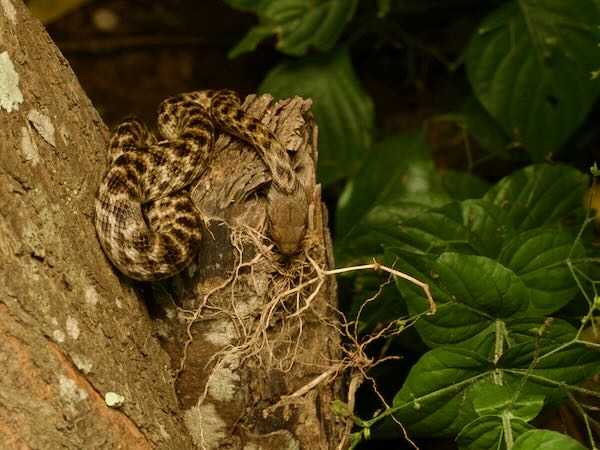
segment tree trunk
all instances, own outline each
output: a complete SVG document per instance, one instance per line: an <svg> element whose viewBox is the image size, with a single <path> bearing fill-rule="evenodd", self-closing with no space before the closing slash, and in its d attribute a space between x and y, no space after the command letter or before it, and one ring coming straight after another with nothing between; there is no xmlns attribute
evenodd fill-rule
<svg viewBox="0 0 600 450"><path fill-rule="evenodd" d="M269 242L265 209L269 175L255 151L228 135L219 136L211 165L191 194L207 223L198 260L180 276L159 284L138 284L117 273L100 250L93 226L93 199L105 166L108 132L69 67L38 22L32 19L20 0L0 0L0 448L122 448L189 449L195 448L332 449L340 442L344 424L331 411L331 401L341 396L341 380L318 376L340 358L339 335L335 327L336 291L334 281L316 278L315 265L328 269L332 264L326 213L314 177L317 153L316 127L309 110L311 102L296 98L271 105L269 96L247 98L243 108L266 123L294 153L297 171L312 199L309 228L302 252L293 258L283 258Z"/></svg>

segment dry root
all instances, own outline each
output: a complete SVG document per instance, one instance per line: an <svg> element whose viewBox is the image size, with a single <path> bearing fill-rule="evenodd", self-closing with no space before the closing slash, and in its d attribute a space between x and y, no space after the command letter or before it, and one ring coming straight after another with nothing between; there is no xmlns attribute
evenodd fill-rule
<svg viewBox="0 0 600 450"><path fill-rule="evenodd" d="M370 264L329 270L322 268L310 255L312 247L309 242L304 253L287 265L282 263L282 257L272 251L274 245L264 245L265 237L252 228L245 227L232 230L232 243L237 255L237 263L230 277L225 281L204 294L200 305L193 310L179 310L188 323L187 330L188 335L178 373L185 367L188 348L193 339L191 329L195 322L226 318L234 323L239 337L238 344L226 346L209 359L210 375L197 404L202 403L206 397L212 379L232 360L246 360L254 357L260 366L279 369L284 372L291 370L295 364L307 364L296 358L302 339L302 332L306 320L317 320L329 327L345 343L339 348L342 359L329 361L318 369L319 374L294 392L280 398L279 402L264 410L265 414L296 398L304 395L321 384L330 382L343 373L348 373L350 380L346 404L352 412L355 402L355 393L364 380L370 381L383 406L390 408L378 391L375 380L368 376L368 371L377 365L399 357L389 356L376 360L367 355L366 347L378 340L398 334L412 325L420 316L392 321L373 334L359 337L358 323L364 307L377 299L384 286L392 282L394 277L399 277L420 287L428 300L430 308L425 314L431 315L436 313L436 305L431 295L428 285L406 274L382 265L375 261ZM315 307L314 302L329 277L358 270L371 270L388 273L389 277L375 294L364 302L355 321L348 322L342 312L332 307ZM265 264L277 269L277 276L272 277L268 288L270 301L253 310L251 321L247 310L241 312L233 300L226 306L217 306L209 301L212 297L229 289L234 293L236 284L243 275L258 283L253 277L255 266ZM249 260L244 254L244 249L257 248L256 254ZM346 432L347 437L353 424L348 420ZM344 442L338 448L343 448Z"/></svg>

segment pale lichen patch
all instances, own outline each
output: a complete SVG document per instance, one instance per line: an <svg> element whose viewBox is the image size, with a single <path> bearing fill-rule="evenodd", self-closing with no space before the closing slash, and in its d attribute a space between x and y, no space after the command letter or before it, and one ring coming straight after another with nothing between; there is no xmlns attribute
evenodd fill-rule
<svg viewBox="0 0 600 450"><path fill-rule="evenodd" d="M52 333L52 336L55 341L59 343L63 343L64 342L66 337L64 332L63 331L59 329L55 329Z"/></svg>
<svg viewBox="0 0 600 450"><path fill-rule="evenodd" d="M195 444L200 448L218 448L219 444L226 436L226 422L220 417L218 412L214 405L209 403L200 405L196 405L186 411L184 417L184 422Z"/></svg>
<svg viewBox="0 0 600 450"><path fill-rule="evenodd" d="M98 303L99 299L99 297L98 293L93 286L88 286L85 290L84 294L84 298L87 304L94 306Z"/></svg>
<svg viewBox="0 0 600 450"><path fill-rule="evenodd" d="M207 330L204 335L204 338L209 342L216 345L227 345L234 341L238 336L234 325L229 319L218 319L210 322Z"/></svg>
<svg viewBox="0 0 600 450"><path fill-rule="evenodd" d="M65 376L61 375L59 379L59 392L61 397L66 404L73 405L79 401L87 399L88 395L86 391L78 386L72 379Z"/></svg>
<svg viewBox="0 0 600 450"><path fill-rule="evenodd" d="M19 78L11 59L6 51L0 53L0 107L10 113L13 109L18 111L18 105L23 102L23 96L18 86Z"/></svg>
<svg viewBox="0 0 600 450"><path fill-rule="evenodd" d="M89 374L91 371L93 367L93 363L90 361L84 356L77 354L72 354L71 357L73 361L76 366L81 372L85 374Z"/></svg>
<svg viewBox="0 0 600 450"><path fill-rule="evenodd" d="M238 365L235 361L231 360L228 367L224 367L219 370L217 375L211 378L208 385L208 392L215 400L226 401L232 400L239 390L240 376L235 371Z"/></svg>
<svg viewBox="0 0 600 450"><path fill-rule="evenodd" d="M38 147L33 138L31 129L24 125L21 129L21 145L20 152L24 160L31 163L34 167L38 164L40 160L40 155Z"/></svg>
<svg viewBox="0 0 600 450"><path fill-rule="evenodd" d="M77 320L70 316L69 315L66 321L66 328L67 332L72 339L77 340L79 336L80 332L79 326Z"/></svg>
<svg viewBox="0 0 600 450"><path fill-rule="evenodd" d="M44 114L32 108L28 113L27 117L29 121L44 140L52 146L54 147L56 146L55 133L55 128L50 118Z"/></svg>
<svg viewBox="0 0 600 450"><path fill-rule="evenodd" d="M2 7L6 16L12 24L16 24L16 10L12 4L10 0L0 0L0 4Z"/></svg>

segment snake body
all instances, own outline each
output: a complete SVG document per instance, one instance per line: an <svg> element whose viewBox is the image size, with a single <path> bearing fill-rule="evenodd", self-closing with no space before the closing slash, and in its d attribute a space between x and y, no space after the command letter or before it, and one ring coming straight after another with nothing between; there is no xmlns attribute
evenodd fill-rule
<svg viewBox="0 0 600 450"><path fill-rule="evenodd" d="M213 148L216 129L225 131L249 143L257 150L271 174L272 184L267 196L267 211L270 222L270 234L282 252L289 255L297 251L303 238L306 226L307 196L296 176L288 153L272 132L260 122L242 111L237 93L227 90L215 91L201 91L178 95L165 100L159 105L157 122L160 142L139 119L127 119L120 123L112 133L108 147L108 168L102 179L95 201L95 223L97 235L104 252L116 267L127 276L142 281L154 281L174 276L191 263L201 240L199 215L189 196L187 188L199 178L206 167Z"/></svg>

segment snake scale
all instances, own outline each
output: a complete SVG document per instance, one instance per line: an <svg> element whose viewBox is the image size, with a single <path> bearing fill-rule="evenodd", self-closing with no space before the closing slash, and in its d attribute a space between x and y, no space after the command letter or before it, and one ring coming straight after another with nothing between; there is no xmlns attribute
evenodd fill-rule
<svg viewBox="0 0 600 450"><path fill-rule="evenodd" d="M289 154L273 133L260 122L242 111L238 95L230 90L189 92L168 98L161 103L158 110L158 131L163 140L158 140L140 120L133 118L122 121L111 134L108 146L108 167L102 179L95 201L95 225L98 238L106 255L121 272L135 280L154 281L174 276L190 264L198 248L201 237L199 214L189 196L188 188L201 176L211 155L216 131L222 130L247 142L259 153L270 173L272 181L267 196L267 213L270 224L270 235L283 254L290 255L298 251L306 229L308 202L306 193L296 176Z"/></svg>

